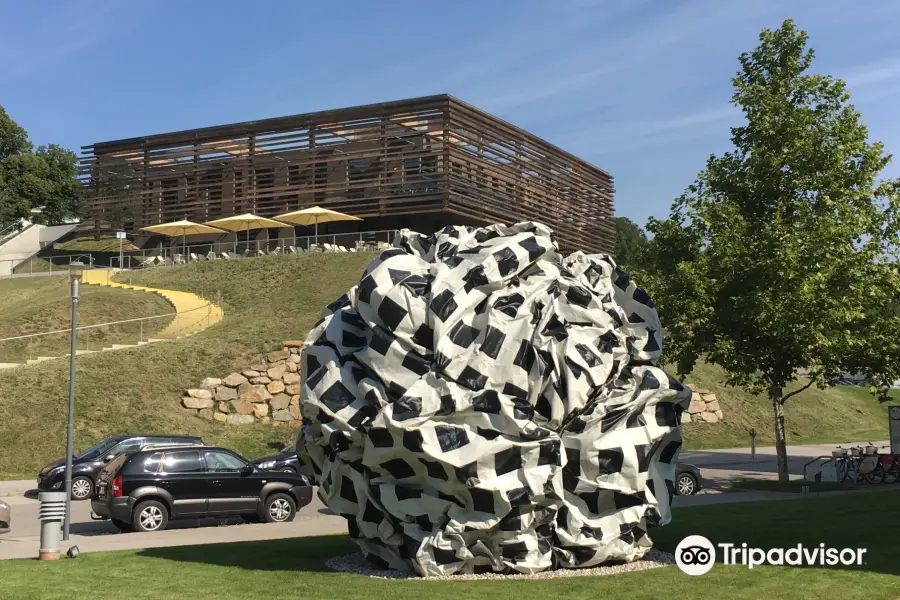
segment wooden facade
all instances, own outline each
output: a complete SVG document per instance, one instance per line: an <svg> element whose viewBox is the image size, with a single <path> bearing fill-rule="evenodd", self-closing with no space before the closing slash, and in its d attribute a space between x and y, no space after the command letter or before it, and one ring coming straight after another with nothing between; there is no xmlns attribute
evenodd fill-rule
<svg viewBox="0 0 900 600"><path fill-rule="evenodd" d="M86 186L91 215L84 227L96 233L120 228L133 233L148 225L183 219L201 222L247 211L266 216L317 205L365 218L351 226L365 230L409 227L428 233L445 224L483 224L537 220L555 229L563 249L614 252L613 181L607 173L514 126L447 94L100 143L83 147L82 176Z"/></svg>

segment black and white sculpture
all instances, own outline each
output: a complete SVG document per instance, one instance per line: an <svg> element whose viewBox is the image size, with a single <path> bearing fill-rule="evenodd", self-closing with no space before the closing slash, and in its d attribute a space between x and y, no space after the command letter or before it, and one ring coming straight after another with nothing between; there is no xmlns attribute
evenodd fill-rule
<svg viewBox="0 0 900 600"><path fill-rule="evenodd" d="M316 469L322 502L348 520L349 531L367 557L379 566L416 571L424 576L488 572L532 573L555 568L579 568L639 559L652 547L647 528L669 522L675 464L681 445L680 415L690 401L690 392L656 366L661 352L661 326L651 298L605 255L559 256L552 231L538 223L480 228L447 227L431 237L403 230L390 248L371 262L358 285L326 308L303 347L302 427L297 446L299 455Z"/></svg>

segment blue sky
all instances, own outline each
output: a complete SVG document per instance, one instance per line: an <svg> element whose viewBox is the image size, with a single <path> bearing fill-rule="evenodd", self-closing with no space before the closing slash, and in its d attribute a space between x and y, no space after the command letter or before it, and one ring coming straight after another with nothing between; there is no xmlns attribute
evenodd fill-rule
<svg viewBox="0 0 900 600"><path fill-rule="evenodd" d="M740 117L728 103L739 53L755 46L759 30L792 16L809 34L817 53L816 70L845 78L874 138L884 141L888 150L900 151L900 123L896 109L900 95L900 3L768 0L627 1L569 0L527 1L348 1L341 2L196 0L41 2L0 0L0 102L38 144L53 142L75 149L91 142L447 92L514 123L609 171L616 179L616 212L643 224L649 216L665 217L672 200L691 182L709 154L727 150L729 129ZM900 176L899 163L890 166L887 175Z"/></svg>

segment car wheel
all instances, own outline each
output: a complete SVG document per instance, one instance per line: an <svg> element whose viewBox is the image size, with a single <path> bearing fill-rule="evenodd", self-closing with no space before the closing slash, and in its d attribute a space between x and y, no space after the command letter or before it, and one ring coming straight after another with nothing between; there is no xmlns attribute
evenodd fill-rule
<svg viewBox="0 0 900 600"><path fill-rule="evenodd" d="M126 521L115 519L111 519L112 524L121 532L126 533L133 532L134 530L131 524Z"/></svg>
<svg viewBox="0 0 900 600"><path fill-rule="evenodd" d="M288 522L292 521L296 513L296 505L294 500L288 495L281 493L276 493L269 496L266 500L263 507L263 517L268 523L279 522Z"/></svg>
<svg viewBox="0 0 900 600"><path fill-rule="evenodd" d="M133 512L132 525L135 531L146 532L160 531L166 528L169 516L167 508L161 503L154 500L139 503Z"/></svg>
<svg viewBox="0 0 900 600"><path fill-rule="evenodd" d="M282 468L281 467L280 471L290 473L296 473L296 471L293 467L287 466Z"/></svg>
<svg viewBox="0 0 900 600"><path fill-rule="evenodd" d="M76 476L72 481L71 495L73 500L79 501L86 500L92 496L94 489L93 481L89 478L84 476Z"/></svg>
<svg viewBox="0 0 900 600"><path fill-rule="evenodd" d="M676 491L678 496L690 496L697 492L697 486L695 478L690 473L682 473L678 475L676 482Z"/></svg>

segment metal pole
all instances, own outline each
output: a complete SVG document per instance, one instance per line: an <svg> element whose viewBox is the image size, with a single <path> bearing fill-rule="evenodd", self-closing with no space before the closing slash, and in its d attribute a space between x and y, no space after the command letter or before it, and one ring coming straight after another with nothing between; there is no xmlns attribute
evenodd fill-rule
<svg viewBox="0 0 900 600"><path fill-rule="evenodd" d="M122 269L124 268L123 261L123 240L124 239L120 238L120 242L119 263L119 268Z"/></svg>
<svg viewBox="0 0 900 600"><path fill-rule="evenodd" d="M80 288L80 282L78 278L73 278L71 285L72 308L71 325L69 377L68 406L65 477L64 491L66 495L66 508L63 529L63 540L68 542L69 538L71 517L71 495L74 425L75 388L77 311Z"/></svg>
<svg viewBox="0 0 900 600"><path fill-rule="evenodd" d="M756 447L756 439L757 435L755 429L751 429L750 433L751 445L751 459L755 461Z"/></svg>

